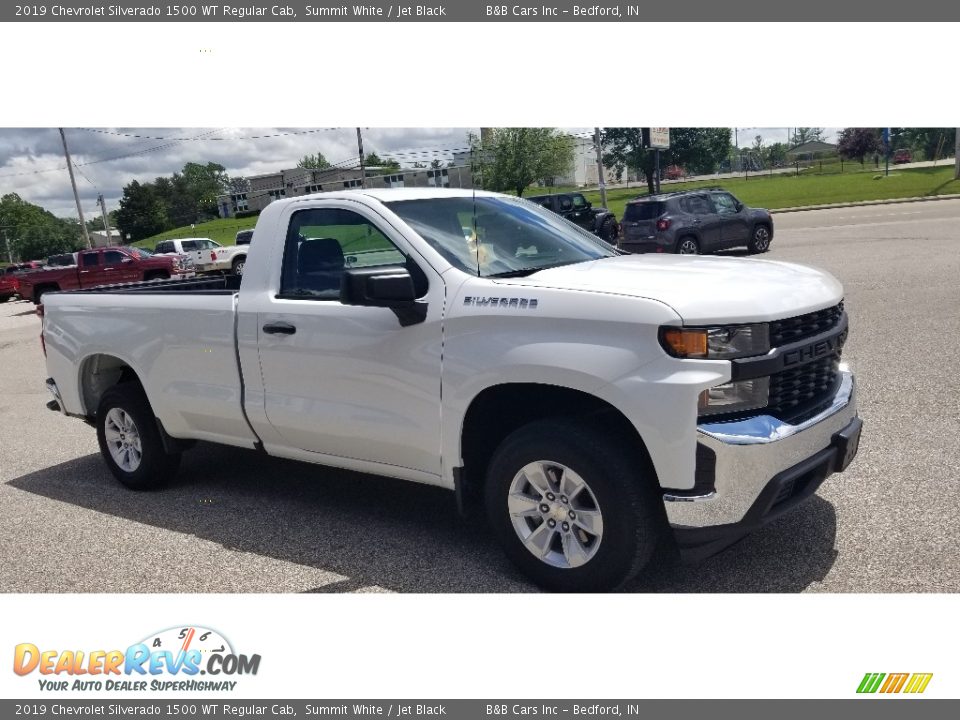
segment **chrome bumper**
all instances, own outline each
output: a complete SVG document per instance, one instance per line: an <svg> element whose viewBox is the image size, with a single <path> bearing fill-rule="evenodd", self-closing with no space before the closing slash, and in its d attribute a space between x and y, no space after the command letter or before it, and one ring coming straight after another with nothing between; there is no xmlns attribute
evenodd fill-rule
<svg viewBox="0 0 960 720"><path fill-rule="evenodd" d="M697 496L666 493L664 497L667 517L671 525L678 528L701 528L720 525L731 525L741 521L773 478L831 446L835 434L845 428L857 416L855 380L852 373L843 370L840 386L830 406L818 414L794 426L767 415L729 422L703 423L698 426L698 441L714 453L716 462L714 488L712 492Z"/></svg>

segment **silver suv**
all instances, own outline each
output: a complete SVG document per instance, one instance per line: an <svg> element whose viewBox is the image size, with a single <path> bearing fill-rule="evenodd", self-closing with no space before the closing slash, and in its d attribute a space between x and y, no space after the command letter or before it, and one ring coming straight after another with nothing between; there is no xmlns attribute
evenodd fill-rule
<svg viewBox="0 0 960 720"><path fill-rule="evenodd" d="M720 188L701 188L696 190L682 191L642 197L627 203L622 220L622 235L619 245L622 250L635 253L648 252L667 252L683 254L709 253L721 249L745 246L753 253L767 252L773 237L773 220L768 210L747 207L730 193Z"/></svg>

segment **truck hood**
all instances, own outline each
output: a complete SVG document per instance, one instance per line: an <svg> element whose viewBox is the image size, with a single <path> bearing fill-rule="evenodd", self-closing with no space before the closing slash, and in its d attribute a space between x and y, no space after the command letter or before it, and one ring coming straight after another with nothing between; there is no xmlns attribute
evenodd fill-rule
<svg viewBox="0 0 960 720"><path fill-rule="evenodd" d="M543 270L527 277L505 282L528 286L625 295L657 300L672 307L687 324L759 322L795 316L834 305L842 299L842 285L827 272L810 267L778 261L729 257L664 255L647 254L619 256Z"/></svg>

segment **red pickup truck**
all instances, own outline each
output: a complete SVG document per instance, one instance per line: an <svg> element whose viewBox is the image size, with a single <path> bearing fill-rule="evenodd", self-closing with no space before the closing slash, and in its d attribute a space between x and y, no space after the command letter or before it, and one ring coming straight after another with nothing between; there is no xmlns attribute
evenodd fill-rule
<svg viewBox="0 0 960 720"><path fill-rule="evenodd" d="M155 256L148 251L133 247L108 247L81 251L78 255L76 266L38 271L21 276L19 280L21 297L39 304L42 295L47 292L162 279L180 279L193 277L195 273L185 268L184 261L180 256Z"/></svg>
<svg viewBox="0 0 960 720"><path fill-rule="evenodd" d="M0 271L0 303L6 302L14 296L20 295L19 280L24 273L43 267L39 261L27 261L29 262L18 263L10 265Z"/></svg>

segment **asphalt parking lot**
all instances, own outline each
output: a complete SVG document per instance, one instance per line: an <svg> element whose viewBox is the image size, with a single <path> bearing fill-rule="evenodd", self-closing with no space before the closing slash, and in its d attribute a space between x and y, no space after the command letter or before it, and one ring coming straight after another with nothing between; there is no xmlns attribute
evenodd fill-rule
<svg viewBox="0 0 960 720"><path fill-rule="evenodd" d="M0 587L7 592L304 592L385 591L418 592L511 592L535 590L503 558L481 520L459 520L452 493L424 486L266 458L247 451L202 444L186 455L177 482L159 493L132 493L115 482L99 459L93 428L47 410L38 320L30 303L0 304ZM864 431L859 458L847 472L829 479L814 499L723 553L694 566L665 562L628 589L640 592L960 592L960 199L778 214L770 259L797 261L828 269L844 283L852 330L843 355L858 374Z"/></svg>

